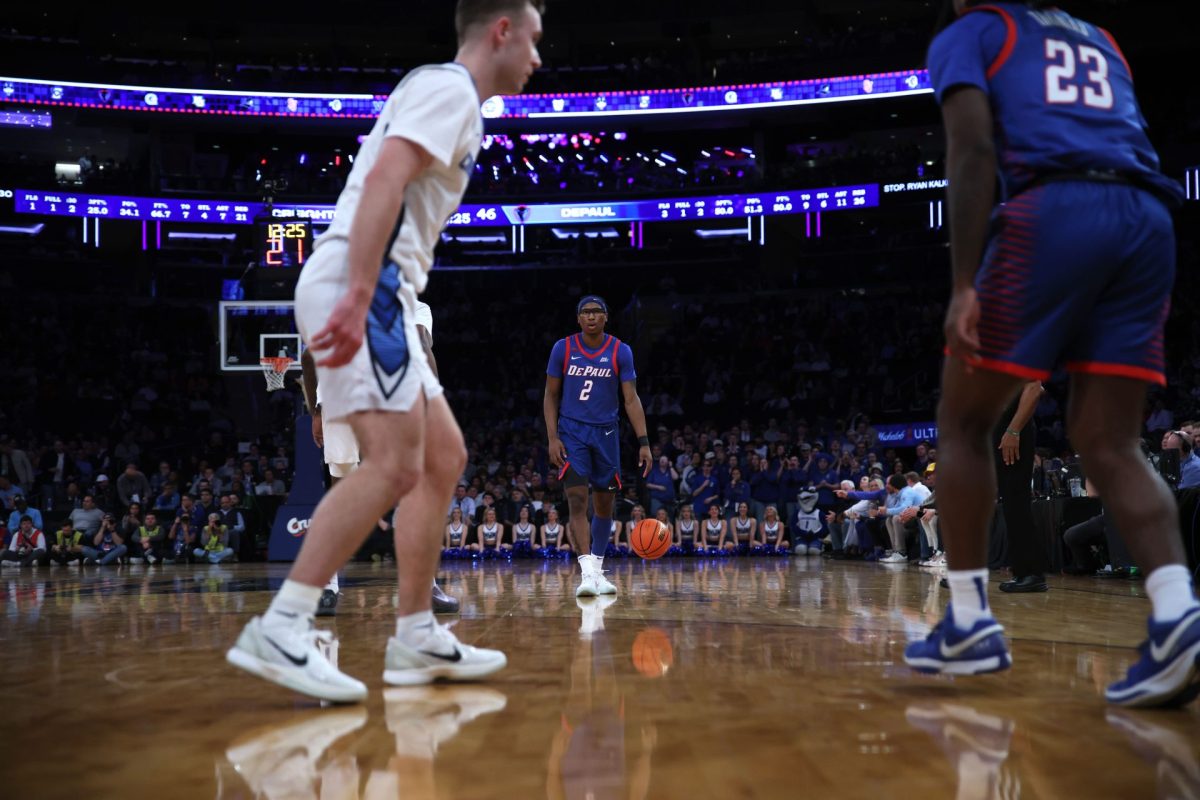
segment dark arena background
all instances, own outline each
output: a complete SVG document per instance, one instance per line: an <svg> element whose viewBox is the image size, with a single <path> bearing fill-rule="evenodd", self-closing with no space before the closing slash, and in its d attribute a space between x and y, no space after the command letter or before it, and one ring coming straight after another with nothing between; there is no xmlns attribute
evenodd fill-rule
<svg viewBox="0 0 1200 800"><path fill-rule="evenodd" d="M464 510L464 541L446 548L436 580L460 605L455 636L508 654L508 667L485 682L383 690L378 667L398 591L388 519L343 570L337 616L319 619L332 660L372 690L363 705L326 707L232 669L222 657L249 618L264 611L303 542L328 481L303 397L292 292L386 96L413 67L454 58L452 2L367 2L346 4L13 5L0 33L0 527L11 559L0 565L0 662L7 689L0 734L8 752L0 796L14 798L669 798L802 797L1123 798L1200 796L1200 710L1132 711L1105 705L1103 689L1133 662L1149 608L1142 569L1111 535L1080 542L1066 533L1099 514L1066 429L1067 374L1052 375L1032 417L1032 543L1044 557L1046 591L992 592L992 609L1012 642L1013 670L979 678L927 677L904 665L903 648L938 622L950 596L936 526L903 525L898 549L881 521L834 493L839 484L913 473L936 488L942 327L950 285L945 136L924 58L942 11L940 2L549 2L539 69L523 94L484 102L484 138L463 204L444 228L427 291L439 375L470 452L454 507ZM1192 76L1197 31L1170 2L1063 2L1064 9L1111 30L1127 57L1163 172L1187 189L1175 216L1179 266L1166 334L1167 385L1148 394L1143 452L1175 493L1190 569L1197 570L1200 498L1186 468L1199 409L1200 96ZM549 511L568 518L564 489L548 454L542 403L550 347L577 329L576 301L591 293L608 302L608 330L632 348L656 469L642 478L635 432L622 414L618 529L604 566L620 595L577 601L575 556L542 540ZM713 505L730 544L703 555L681 538L660 560L630 553L631 528L644 516L706 520ZM65 564L24 560L15 541L26 514L52 545L80 530L88 548L107 514L128 548ZM211 512L229 529L228 550L171 551L151 564L138 550L143 529L204 528ZM1002 502L989 531L990 588L1016 577ZM289 358L281 390L266 392L263 359ZM489 547L478 528L490 504L508 547ZM757 534L740 542L733 529L743 500ZM772 506L784 535L764 542ZM527 510L533 538L516 535Z"/></svg>

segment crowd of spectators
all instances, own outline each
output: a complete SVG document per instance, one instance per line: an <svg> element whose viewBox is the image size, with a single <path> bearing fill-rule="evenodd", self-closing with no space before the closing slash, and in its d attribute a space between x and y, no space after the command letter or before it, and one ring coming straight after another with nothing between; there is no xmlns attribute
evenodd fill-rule
<svg viewBox="0 0 1200 800"><path fill-rule="evenodd" d="M134 558L149 562L254 557L275 506L285 497L291 473L290 435L283 431L242 432L235 420L229 385L216 373L212 309L197 305L112 305L57 297L57 315L23 321L12 315L0 317L0 335L6 346L6 379L0 387L0 518L5 542L20 530L24 518L46 537L45 547L26 546L21 562L110 563ZM29 302L48 299L30 295Z"/></svg>
<svg viewBox="0 0 1200 800"><path fill-rule="evenodd" d="M673 522L686 505L697 520L715 503L724 519L737 514L741 501L760 527L771 504L791 535L796 534L798 493L811 484L824 511L843 482L918 473L927 459L913 450L880 446L870 435L870 423L933 421L940 354L928 343L938 341L943 295L936 282L894 280L848 290L805 287L782 277L720 269L693 271L685 281L611 273L574 286L568 274L442 273L426 295L434 310L434 346L448 396L464 428L471 456L462 491L476 504L464 521L471 526L489 495L509 536L526 502L539 535L551 506L567 521L562 491L548 463L540 411L546 359L556 339L575 330L570 299L595 290L610 299L612 331L633 346L655 452L655 471L648 481L639 478L631 429L623 423L625 496L617 509L625 522L639 504L650 517L663 510ZM19 562L32 553L69 563L94 558L160 560L250 558L261 552L274 504L291 486L296 405L283 393L265 405L258 376L228 378L217 372L213 304L25 295L27 301L60 309L55 317L0 316L0 335L6 343L6 380L0 384L0 502L9 545L28 515L31 528L46 536L44 549L18 538ZM1182 272L1168 335L1170 382L1147 406L1146 435L1152 449L1191 447L1175 426L1200 415L1194 379L1200 338L1190 276ZM1039 492L1063 492L1062 470L1074 459L1063 425L1065 381L1055 378L1037 406Z"/></svg>

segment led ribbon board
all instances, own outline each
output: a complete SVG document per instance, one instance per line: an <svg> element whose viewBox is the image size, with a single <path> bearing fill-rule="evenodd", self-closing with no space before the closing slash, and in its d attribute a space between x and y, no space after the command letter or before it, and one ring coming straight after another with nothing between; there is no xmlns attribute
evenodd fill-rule
<svg viewBox="0 0 1200 800"><path fill-rule="evenodd" d="M553 225L610 222L704 220L793 214L878 207L880 192L879 184L862 185L738 194L666 198L619 202L593 202L562 204L464 204L448 219L447 226L497 227L511 225ZM16 189L11 192L17 213L62 216L200 223L250 224L264 214L278 220L332 221L334 205L299 205L277 204L268 210L264 203L214 200L130 197Z"/></svg>
<svg viewBox="0 0 1200 800"><path fill-rule="evenodd" d="M682 114L856 101L930 93L932 89L926 69L793 81L690 88L495 96L482 103L483 116L494 119L595 118L628 115ZM386 100L386 95L354 94L255 92L83 83L0 76L0 103L145 112L339 119L372 119L379 114Z"/></svg>

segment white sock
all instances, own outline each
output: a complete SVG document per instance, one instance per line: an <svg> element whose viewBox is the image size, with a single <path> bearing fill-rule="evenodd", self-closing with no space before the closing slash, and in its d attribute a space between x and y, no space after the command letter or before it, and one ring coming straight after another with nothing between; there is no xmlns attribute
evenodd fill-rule
<svg viewBox="0 0 1200 800"><path fill-rule="evenodd" d="M594 565L598 573L601 570L604 558L604 556L598 556L592 555Z"/></svg>
<svg viewBox="0 0 1200 800"><path fill-rule="evenodd" d="M396 618L396 637L403 641L407 641L414 638L423 638L423 633L419 636L415 635L418 628L427 628L432 629L435 620L431 609L406 616Z"/></svg>
<svg viewBox="0 0 1200 800"><path fill-rule="evenodd" d="M991 618L987 595L987 586L988 572L986 568L975 570L949 570L947 576L951 591L951 601L955 626L962 631L968 631L978 620Z"/></svg>
<svg viewBox="0 0 1200 800"><path fill-rule="evenodd" d="M581 570L584 575L590 574L591 566L591 554L585 554L578 556L577 559L581 567Z"/></svg>
<svg viewBox="0 0 1200 800"><path fill-rule="evenodd" d="M1152 603L1154 620L1159 623L1176 621L1191 609L1200 605L1195 596L1190 573L1184 565L1172 564L1155 569L1147 578L1145 586Z"/></svg>
<svg viewBox="0 0 1200 800"><path fill-rule="evenodd" d="M263 618L263 624L269 626L280 626L295 625L298 620L305 620L313 616L317 608L321 594L321 588L307 585L288 579L284 583L272 602Z"/></svg>
<svg viewBox="0 0 1200 800"><path fill-rule="evenodd" d="M329 590L335 593L339 593L339 588L338 575L335 573L332 577L329 582L325 587L326 590Z"/></svg>

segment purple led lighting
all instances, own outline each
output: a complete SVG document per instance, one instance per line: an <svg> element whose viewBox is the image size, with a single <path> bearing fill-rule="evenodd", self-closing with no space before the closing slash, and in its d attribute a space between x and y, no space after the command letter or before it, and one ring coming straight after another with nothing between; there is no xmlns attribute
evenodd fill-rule
<svg viewBox="0 0 1200 800"><path fill-rule="evenodd" d="M907 70L891 72L756 84L627 91L538 94L489 98L482 106L482 114L490 119L589 118L627 115L686 114L856 101L928 93L932 91L927 70ZM0 101L34 105L166 113L334 119L374 119L388 99L385 95L251 92L60 82L0 76Z"/></svg>

